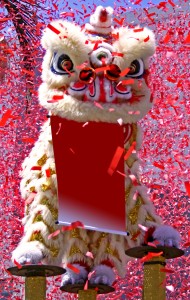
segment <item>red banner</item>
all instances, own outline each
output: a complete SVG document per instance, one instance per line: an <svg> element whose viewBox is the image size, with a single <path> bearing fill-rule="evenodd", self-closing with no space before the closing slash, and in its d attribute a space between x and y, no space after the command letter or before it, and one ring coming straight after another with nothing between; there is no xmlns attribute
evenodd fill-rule
<svg viewBox="0 0 190 300"><path fill-rule="evenodd" d="M51 116L51 122L55 160L58 185L59 215L58 220L60 224L67 225L73 222L78 221L82 222L87 229L92 229L107 232L122 234L126 234L125 215L125 177L120 174L124 174L124 154L122 150L124 146L124 138L123 127L118 124L114 124L98 122L88 122L84 123L67 120L56 116ZM108 171L114 166L111 173ZM115 156L117 159L113 162Z"/></svg>

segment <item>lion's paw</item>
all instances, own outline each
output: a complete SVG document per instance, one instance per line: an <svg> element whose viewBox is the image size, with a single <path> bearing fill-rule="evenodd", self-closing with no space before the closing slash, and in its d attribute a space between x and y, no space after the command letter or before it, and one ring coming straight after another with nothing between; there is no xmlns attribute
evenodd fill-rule
<svg viewBox="0 0 190 300"><path fill-rule="evenodd" d="M102 284L109 285L111 286L115 280L116 277L115 276L114 272L112 268L106 265L99 265L95 267L94 267L93 271L95 271L93 275L91 276L90 281L91 284Z"/></svg>
<svg viewBox="0 0 190 300"><path fill-rule="evenodd" d="M24 243L19 245L13 252L12 257L12 261L16 260L19 264L23 265L27 263L32 264L37 264L41 262L43 258L43 254L41 250L37 247L35 242L27 242L29 243Z"/></svg>
<svg viewBox="0 0 190 300"><path fill-rule="evenodd" d="M65 285L72 284L84 284L86 281L88 277L88 273L85 267L80 265L81 264L72 264L72 266L79 270L76 272L69 268L66 268L66 273L63 275L61 285L63 288Z"/></svg>
<svg viewBox="0 0 190 300"><path fill-rule="evenodd" d="M158 227L157 227L153 234L153 238L159 242L159 245L164 246L175 247L179 247L180 239L180 235L178 231L172 227L167 225L162 225Z"/></svg>

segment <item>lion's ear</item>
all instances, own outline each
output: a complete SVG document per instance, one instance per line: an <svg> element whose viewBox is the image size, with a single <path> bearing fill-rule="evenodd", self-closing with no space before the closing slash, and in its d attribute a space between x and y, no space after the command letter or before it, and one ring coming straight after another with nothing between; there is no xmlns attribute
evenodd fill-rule
<svg viewBox="0 0 190 300"><path fill-rule="evenodd" d="M125 59L131 62L132 61L139 58L144 59L146 59L151 56L155 53L156 46L154 33L149 29L147 28L142 28L136 27L138 28L130 29L126 27L119 29L119 37L117 41L116 41L114 45L120 52L124 54L124 59Z"/></svg>
<svg viewBox="0 0 190 300"><path fill-rule="evenodd" d="M75 63L79 65L88 59L89 48L86 43L86 37L80 26L74 24L66 21L58 20L50 23L50 25L45 28L41 41L43 48L52 52L57 52L59 51L69 55Z"/></svg>

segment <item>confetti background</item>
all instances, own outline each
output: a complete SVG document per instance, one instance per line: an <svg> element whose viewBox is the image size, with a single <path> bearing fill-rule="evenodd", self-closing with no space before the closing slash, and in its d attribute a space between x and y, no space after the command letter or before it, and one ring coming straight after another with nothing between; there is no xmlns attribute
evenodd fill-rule
<svg viewBox="0 0 190 300"><path fill-rule="evenodd" d="M167 263L167 279L166 283L167 299L186 300L190 298L188 272L190 237L189 221L188 217L190 189L189 166L189 126L190 78L189 69L190 57L189 53L190 47L190 7L188 1L154 1L154 6L150 0L145 9L145 1L137 0L132 2L120 0L115 3L108 1L65 1L61 4L57 1L41 1L38 5L36 0L10 1L2 0L0 4L0 88L1 100L0 107L1 111L0 118L1 146L0 177L1 188L0 203L0 222L1 226L0 237L0 299L11 299L18 300L23 299L24 291L23 279L12 277L5 270L11 266L10 258L12 250L17 246L23 232L21 221L24 205L19 193L19 174L21 163L28 154L37 139L41 125L47 119L47 112L38 105L37 94L37 89L40 83L40 74L42 51L39 44L41 31L52 19L61 17L82 24L88 21L90 15L97 5L102 4L114 6L115 25L123 24L132 27L138 24L149 27L155 32L157 40L157 51L151 61L151 88L154 98L154 107L150 112L141 122L144 132L144 138L140 156L142 160L142 182L148 186L150 197L164 221L178 229L182 236L181 248L185 249L185 255ZM115 286L117 291L106 296L98 296L98 299L141 299L143 282L142 263L136 260L127 264L127 274L124 280L118 280ZM47 300L70 299L77 299L77 296L64 294L59 290L60 276L48 280ZM19 43L13 20L19 19L21 14L25 22L21 26L22 38ZM15 14L10 9L10 5L6 7L7 2L13 2L17 10Z"/></svg>

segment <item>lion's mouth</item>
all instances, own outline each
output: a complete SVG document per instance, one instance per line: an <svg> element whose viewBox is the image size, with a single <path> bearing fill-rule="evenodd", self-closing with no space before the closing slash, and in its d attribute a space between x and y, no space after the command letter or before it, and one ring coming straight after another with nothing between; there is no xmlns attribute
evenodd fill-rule
<svg viewBox="0 0 190 300"><path fill-rule="evenodd" d="M127 85L118 84L113 81L110 80L103 76L97 76L93 81L92 79L90 71L84 74L85 76L86 81L91 81L89 84L79 81L71 83L68 92L70 95L75 97L83 101L97 102L108 103L120 103L125 101L129 101L129 100L132 96L131 90L131 86ZM113 74L109 74L109 76L113 76Z"/></svg>

